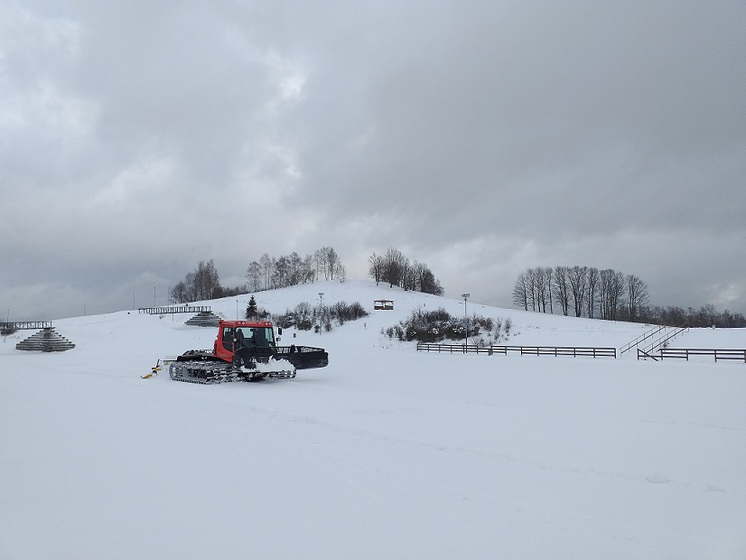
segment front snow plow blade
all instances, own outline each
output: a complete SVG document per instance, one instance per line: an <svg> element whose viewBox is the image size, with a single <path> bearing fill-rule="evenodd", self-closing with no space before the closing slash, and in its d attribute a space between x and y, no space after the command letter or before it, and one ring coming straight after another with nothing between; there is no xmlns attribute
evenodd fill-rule
<svg viewBox="0 0 746 560"><path fill-rule="evenodd" d="M297 369L309 369L326 367L329 363L328 354L324 349L315 347L301 346L292 345L288 346L277 347L274 356L277 359L284 359L288 361Z"/></svg>

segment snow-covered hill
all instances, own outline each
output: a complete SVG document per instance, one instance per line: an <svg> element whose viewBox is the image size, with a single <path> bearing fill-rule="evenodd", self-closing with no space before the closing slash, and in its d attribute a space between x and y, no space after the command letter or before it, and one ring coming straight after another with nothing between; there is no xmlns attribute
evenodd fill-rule
<svg viewBox="0 0 746 560"><path fill-rule="evenodd" d="M379 311L326 333L284 331L283 341L324 347L330 352L330 365L326 369L301 371L295 380L204 386L172 382L165 373L148 381L140 378L158 358L212 345L215 330L184 326L185 316L154 316L125 312L55 321L56 330L76 344L76 349L58 354L25 353L14 349L28 331L5 338L0 346L0 489L0 559L88 559L403 558L746 559L746 364L736 363L637 361L631 353L612 359L427 354L380 334L418 308L444 308L455 316L464 313L464 302L349 281L323 283L255 294L260 306L277 314L303 301L314 303L360 302L370 311L374 299L394 299L395 311ZM467 302L467 313L512 319L511 344L536 345L621 346L646 331L646 326L497 309ZM746 330L696 329L676 338L676 345L746 348ZM209 302L214 311L230 319L244 312L249 295Z"/></svg>

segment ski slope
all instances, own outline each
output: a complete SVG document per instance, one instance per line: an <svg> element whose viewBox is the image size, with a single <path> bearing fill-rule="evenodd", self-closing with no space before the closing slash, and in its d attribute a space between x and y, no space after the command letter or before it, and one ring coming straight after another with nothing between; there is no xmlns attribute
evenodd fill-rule
<svg viewBox="0 0 746 560"><path fill-rule="evenodd" d="M74 350L57 354L19 352L14 345L32 332L19 332L0 343L0 558L5 560L70 559L420 559L715 559L744 560L746 546L746 364L698 361L657 363L635 360L634 351L613 359L427 354L380 334L416 309L444 307L455 316L464 312L464 302L402 291L369 282L321 283L255 294L259 306L277 314L303 301L328 304L360 301L372 315L321 334L285 330L282 342L325 347L331 362L325 369L300 371L294 380L205 386L170 381L165 370L156 378L140 379L157 360L193 348L211 348L216 330L183 325L188 316L148 316L129 311L55 321L56 330L77 345ZM509 345L621 346L646 331L646 326L496 309L468 302L466 312L513 320ZM671 345L746 348L746 330L692 329ZM244 311L248 295L205 303L228 319ZM395 311L371 311L374 298L394 299Z"/></svg>

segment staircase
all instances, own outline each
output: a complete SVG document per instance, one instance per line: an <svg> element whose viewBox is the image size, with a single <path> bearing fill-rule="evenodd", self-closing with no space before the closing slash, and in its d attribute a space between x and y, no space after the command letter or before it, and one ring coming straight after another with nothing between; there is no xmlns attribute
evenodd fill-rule
<svg viewBox="0 0 746 560"><path fill-rule="evenodd" d="M620 355L631 349L639 346L643 342L653 337L667 328L663 325L656 325L656 326L642 334L632 341L624 345L620 350Z"/></svg>
<svg viewBox="0 0 746 560"><path fill-rule="evenodd" d="M647 354L651 354L659 350L666 345L671 340L677 336L689 330L689 326L685 325L680 327L668 327L671 331L664 331L664 335L655 340L652 344L642 350Z"/></svg>
<svg viewBox="0 0 746 560"><path fill-rule="evenodd" d="M185 325L204 327L217 327L219 323L220 318L211 311L202 311L190 319L186 321Z"/></svg>
<svg viewBox="0 0 746 560"><path fill-rule="evenodd" d="M673 338L688 330L688 326L676 327L671 327L663 325L656 325L632 341L624 345L620 350L620 355L633 348L638 348L643 342L655 339L649 345L640 351L646 354L650 354L657 351Z"/></svg>
<svg viewBox="0 0 746 560"><path fill-rule="evenodd" d="M16 344L16 349L26 351L56 352L60 352L72 349L76 346L68 340L57 333L53 327L44 328L28 338Z"/></svg>

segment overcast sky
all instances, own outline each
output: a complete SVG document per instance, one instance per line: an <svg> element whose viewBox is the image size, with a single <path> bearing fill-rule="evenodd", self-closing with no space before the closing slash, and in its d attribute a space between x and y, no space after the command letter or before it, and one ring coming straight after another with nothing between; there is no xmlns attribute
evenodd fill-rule
<svg viewBox="0 0 746 560"><path fill-rule="evenodd" d="M595 2L546 0L422 1L104 1L0 0L0 309L4 320L50 319L167 303L167 290L203 261L214 260L224 286L244 283L247 265L265 252L275 258L295 251L304 256L323 246L335 247L351 279L367 277L367 258L392 246L430 267L451 298L470 291L472 301L510 307L515 277L530 266L585 265L635 274L648 284L652 304L746 310L746 3L740 0Z"/></svg>

